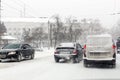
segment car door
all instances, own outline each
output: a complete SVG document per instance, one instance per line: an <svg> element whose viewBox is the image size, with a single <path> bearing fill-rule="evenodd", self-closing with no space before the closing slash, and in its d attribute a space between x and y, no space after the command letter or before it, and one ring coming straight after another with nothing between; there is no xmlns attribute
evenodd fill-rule
<svg viewBox="0 0 120 80"><path fill-rule="evenodd" d="M23 44L21 48L22 48L22 55L25 57L29 56L28 55L28 49L26 44Z"/></svg>
<svg viewBox="0 0 120 80"><path fill-rule="evenodd" d="M79 44L76 45L76 46L78 53L80 59L84 58L83 57L83 54L81 45Z"/></svg>
<svg viewBox="0 0 120 80"><path fill-rule="evenodd" d="M28 56L32 54L33 52L33 50L31 46L27 44L26 45L27 51L26 55Z"/></svg>

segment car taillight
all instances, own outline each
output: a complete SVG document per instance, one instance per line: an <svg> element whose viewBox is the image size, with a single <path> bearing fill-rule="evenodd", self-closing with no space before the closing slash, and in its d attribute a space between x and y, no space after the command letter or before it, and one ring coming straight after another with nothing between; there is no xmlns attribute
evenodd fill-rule
<svg viewBox="0 0 120 80"><path fill-rule="evenodd" d="M86 57L86 53L85 55L86 51L86 45L85 43L83 51L84 55L84 57Z"/></svg>
<svg viewBox="0 0 120 80"><path fill-rule="evenodd" d="M58 51L55 51L54 54L58 54Z"/></svg>
<svg viewBox="0 0 120 80"><path fill-rule="evenodd" d="M77 50L75 50L77 49L73 50L73 54L77 54Z"/></svg>
<svg viewBox="0 0 120 80"><path fill-rule="evenodd" d="M115 50L116 46L114 45L112 45L113 52L115 53Z"/></svg>
<svg viewBox="0 0 120 80"><path fill-rule="evenodd" d="M86 45L84 45L84 49L86 49Z"/></svg>
<svg viewBox="0 0 120 80"><path fill-rule="evenodd" d="M112 48L115 49L117 47L114 45L112 45Z"/></svg>

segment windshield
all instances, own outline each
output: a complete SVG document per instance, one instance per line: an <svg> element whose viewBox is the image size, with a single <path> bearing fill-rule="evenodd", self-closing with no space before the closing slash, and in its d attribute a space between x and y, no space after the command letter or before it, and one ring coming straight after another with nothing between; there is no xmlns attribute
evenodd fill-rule
<svg viewBox="0 0 120 80"><path fill-rule="evenodd" d="M116 80L120 80L120 74L119 76L120 70L120 0L0 0L0 63L0 80L102 80L100 79L107 80ZM105 68L100 69L104 66Z"/></svg>
<svg viewBox="0 0 120 80"><path fill-rule="evenodd" d="M20 44L9 44L5 46L4 45L3 49L16 49L20 48Z"/></svg>

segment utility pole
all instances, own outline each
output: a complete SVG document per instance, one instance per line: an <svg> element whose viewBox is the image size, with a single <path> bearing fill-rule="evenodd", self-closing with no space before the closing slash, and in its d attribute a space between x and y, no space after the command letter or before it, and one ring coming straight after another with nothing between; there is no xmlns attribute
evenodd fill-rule
<svg viewBox="0 0 120 80"><path fill-rule="evenodd" d="M0 25L1 23L1 0L0 1Z"/></svg>
<svg viewBox="0 0 120 80"><path fill-rule="evenodd" d="M24 19L26 16L26 7L24 3Z"/></svg>
<svg viewBox="0 0 120 80"><path fill-rule="evenodd" d="M1 26L1 0L0 1L0 28ZM0 32L0 48L1 46L2 39L1 36L2 34Z"/></svg>
<svg viewBox="0 0 120 80"><path fill-rule="evenodd" d="M50 49L50 21L48 19L48 49Z"/></svg>

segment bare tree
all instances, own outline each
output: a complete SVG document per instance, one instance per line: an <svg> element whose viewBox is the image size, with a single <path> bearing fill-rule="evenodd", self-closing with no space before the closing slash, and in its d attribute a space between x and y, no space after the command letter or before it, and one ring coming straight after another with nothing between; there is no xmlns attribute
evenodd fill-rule
<svg viewBox="0 0 120 80"><path fill-rule="evenodd" d="M0 45L1 43L1 36L4 35L5 32L7 32L7 30L4 24L5 23L0 23Z"/></svg>
<svg viewBox="0 0 120 80"><path fill-rule="evenodd" d="M31 43L32 40L31 31L30 29L26 30L27 29L23 29L23 31L22 38L24 43Z"/></svg>
<svg viewBox="0 0 120 80"><path fill-rule="evenodd" d="M37 47L40 47L42 46L42 41L44 37L44 31L42 27L37 27L39 28L35 28L32 32L32 36L33 40L37 42ZM39 45L40 43L40 46Z"/></svg>
<svg viewBox="0 0 120 80"><path fill-rule="evenodd" d="M53 32L54 36L54 41L55 39L54 43L55 41L54 47L58 44L60 43L57 43L61 40L60 36L60 32L63 25L60 19L59 15L56 15L54 16L56 28L54 28L54 34Z"/></svg>

